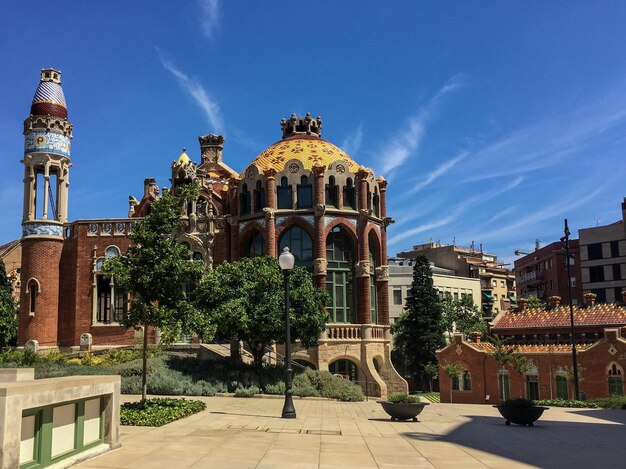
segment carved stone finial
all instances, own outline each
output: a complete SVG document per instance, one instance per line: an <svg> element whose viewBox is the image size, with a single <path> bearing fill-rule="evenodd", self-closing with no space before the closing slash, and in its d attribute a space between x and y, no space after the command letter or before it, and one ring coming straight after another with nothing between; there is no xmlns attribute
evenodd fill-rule
<svg viewBox="0 0 626 469"><path fill-rule="evenodd" d="M377 282L378 281L389 281L389 267L390 266L386 265L384 266L380 266L375 269Z"/></svg>
<svg viewBox="0 0 626 469"><path fill-rule="evenodd" d="M268 207L262 208L265 215L265 219L269 221L270 220L274 218L275 214L275 209Z"/></svg>
<svg viewBox="0 0 626 469"><path fill-rule="evenodd" d="M299 117L294 113L292 113L289 119L282 118L280 121L283 139L297 134L301 134L321 136L321 129L322 121L319 116L314 120L308 111L304 117Z"/></svg>
<svg viewBox="0 0 626 469"><path fill-rule="evenodd" d="M314 275L326 275L327 271L327 259L325 258L316 258L313 262L313 267Z"/></svg>
<svg viewBox="0 0 626 469"><path fill-rule="evenodd" d="M326 210L326 206L323 204L316 204L315 209L315 216L319 217L324 216Z"/></svg>
<svg viewBox="0 0 626 469"><path fill-rule="evenodd" d="M369 277L370 273L370 264L369 260L362 260L358 262L357 262L355 266L355 269L356 277Z"/></svg>

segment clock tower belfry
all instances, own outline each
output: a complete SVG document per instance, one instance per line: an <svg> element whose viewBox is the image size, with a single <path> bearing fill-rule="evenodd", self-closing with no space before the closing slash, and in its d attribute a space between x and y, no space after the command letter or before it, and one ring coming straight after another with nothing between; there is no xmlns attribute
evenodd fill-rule
<svg viewBox="0 0 626 469"><path fill-rule="evenodd" d="M64 237L64 224L67 220L70 156L70 144L72 136L72 125L67 118L67 109L61 82L61 72L51 68L41 70L41 78L33 99L29 116L24 120L24 188L22 230L22 260L19 326L19 344L23 345L30 340L36 340L42 347L54 347L58 346L59 276Z"/></svg>

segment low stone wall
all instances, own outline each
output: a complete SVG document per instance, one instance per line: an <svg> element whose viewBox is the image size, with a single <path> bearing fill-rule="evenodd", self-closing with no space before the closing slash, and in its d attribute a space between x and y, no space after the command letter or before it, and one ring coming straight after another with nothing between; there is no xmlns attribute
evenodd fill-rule
<svg viewBox="0 0 626 469"><path fill-rule="evenodd" d="M0 372L0 469L8 469L34 467L68 467L76 462L120 446L119 421L121 376L75 376L34 380L34 369L7 369Z"/></svg>

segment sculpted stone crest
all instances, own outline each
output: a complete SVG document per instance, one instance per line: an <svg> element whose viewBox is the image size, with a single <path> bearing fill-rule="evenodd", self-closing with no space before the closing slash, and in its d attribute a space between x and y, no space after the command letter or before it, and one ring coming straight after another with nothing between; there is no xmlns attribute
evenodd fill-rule
<svg viewBox="0 0 626 469"><path fill-rule="evenodd" d="M370 275L370 264L369 260L362 260L357 263L355 267L356 269L356 276L359 277L366 277Z"/></svg>
<svg viewBox="0 0 626 469"><path fill-rule="evenodd" d="M389 279L389 266L385 265L386 266L381 266L376 268L375 270L376 272L376 276L377 280L382 281L388 281Z"/></svg>
<svg viewBox="0 0 626 469"><path fill-rule="evenodd" d="M326 275L327 271L327 260L324 258L318 258L314 260L313 265L314 271L314 275Z"/></svg>
<svg viewBox="0 0 626 469"><path fill-rule="evenodd" d="M326 206L323 204L316 204L315 209L315 216L317 216L319 217L324 215L326 210Z"/></svg>

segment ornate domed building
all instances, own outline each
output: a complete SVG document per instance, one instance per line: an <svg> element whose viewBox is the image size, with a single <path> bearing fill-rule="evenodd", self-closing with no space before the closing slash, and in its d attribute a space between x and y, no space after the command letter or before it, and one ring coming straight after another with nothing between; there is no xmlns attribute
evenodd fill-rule
<svg viewBox="0 0 626 469"><path fill-rule="evenodd" d="M180 224L180 239L189 246L191 258L203 261L207 267L248 256L268 255L275 257L288 245L298 264L312 272L316 285L327 290L332 300L326 307L331 318L314 349L296 349L294 359L318 369L326 369L360 382L371 395L386 395L391 392L407 390L407 384L394 369L390 359L390 339L386 229L392 221L386 214L386 181L350 158L346 153L321 137L322 120L309 115L281 120L282 139L262 152L239 175L223 162L224 137L211 134L199 137L201 160L197 166L184 151L171 165L171 187L196 181L201 188L198 200L189 204ZM19 343L24 344L31 339L43 347L77 347L83 343L105 346L132 343L133 333L120 327L118 320L128 309L128 294L100 272L104 260L128 249L133 220L146 214L160 193L154 178L145 179L142 200L130 196L128 217L67 222L70 137L72 131L58 70L44 69L25 127L25 164L21 305Z"/></svg>

